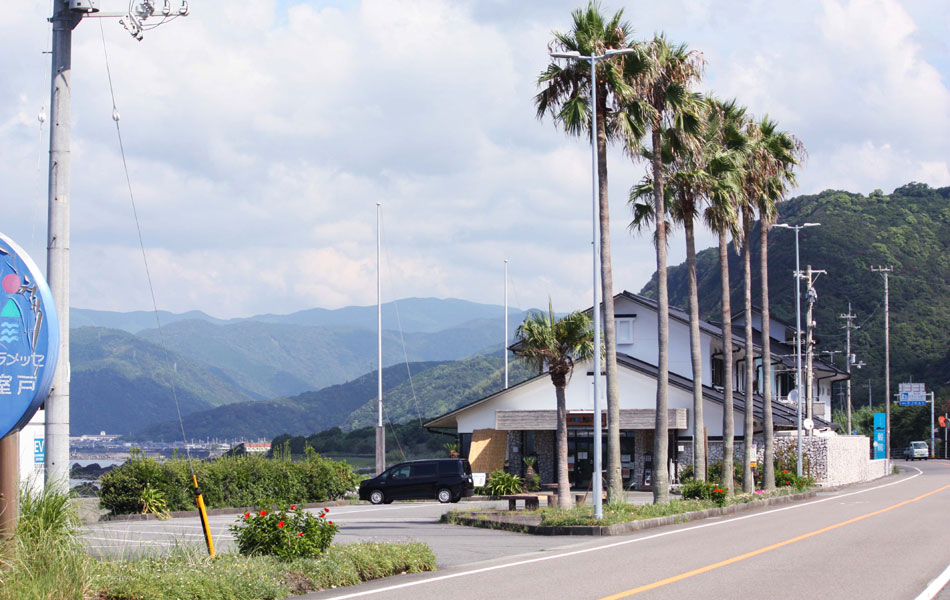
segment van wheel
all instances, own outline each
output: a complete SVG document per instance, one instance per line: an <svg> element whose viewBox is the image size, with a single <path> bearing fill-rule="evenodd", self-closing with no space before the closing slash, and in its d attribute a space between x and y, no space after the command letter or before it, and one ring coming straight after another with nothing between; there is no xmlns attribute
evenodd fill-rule
<svg viewBox="0 0 950 600"><path fill-rule="evenodd" d="M446 488L443 488L438 491L437 495L437 499L438 499L440 503L450 503L453 499L453 495L450 489Z"/></svg>
<svg viewBox="0 0 950 600"><path fill-rule="evenodd" d="M385 495L379 490L373 490L370 495L369 499L372 504L377 505L383 503L385 500Z"/></svg>

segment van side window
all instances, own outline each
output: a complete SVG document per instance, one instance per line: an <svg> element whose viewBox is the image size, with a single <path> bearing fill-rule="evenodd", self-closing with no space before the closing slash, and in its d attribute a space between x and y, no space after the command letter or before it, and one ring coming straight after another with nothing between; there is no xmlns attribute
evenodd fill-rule
<svg viewBox="0 0 950 600"><path fill-rule="evenodd" d="M438 463L439 467L439 475L460 475L459 464L457 461L443 461Z"/></svg>
<svg viewBox="0 0 950 600"><path fill-rule="evenodd" d="M416 463L411 465L411 477L432 477L436 475L436 464L429 462L424 462L422 463Z"/></svg>
<svg viewBox="0 0 950 600"><path fill-rule="evenodd" d="M399 467L393 468L390 474L389 479L407 479L410 475L410 465L404 465Z"/></svg>

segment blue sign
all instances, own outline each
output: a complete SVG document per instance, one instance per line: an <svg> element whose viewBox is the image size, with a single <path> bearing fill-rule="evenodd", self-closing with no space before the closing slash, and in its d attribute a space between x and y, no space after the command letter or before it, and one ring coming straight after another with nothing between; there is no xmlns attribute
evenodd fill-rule
<svg viewBox="0 0 950 600"><path fill-rule="evenodd" d="M882 459L886 457L886 413L874 413L874 459Z"/></svg>
<svg viewBox="0 0 950 600"><path fill-rule="evenodd" d="M51 293L43 275L27 254L9 238L0 233L0 437L16 432L26 425L45 400L49 392L56 367L59 347L59 324Z"/></svg>
<svg viewBox="0 0 950 600"><path fill-rule="evenodd" d="M38 463L40 464L45 462L45 438L34 438L34 463Z"/></svg>

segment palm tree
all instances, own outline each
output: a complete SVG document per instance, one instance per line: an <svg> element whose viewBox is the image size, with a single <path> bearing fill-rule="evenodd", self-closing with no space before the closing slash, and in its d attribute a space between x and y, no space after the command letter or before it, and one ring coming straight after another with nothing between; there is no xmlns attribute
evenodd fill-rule
<svg viewBox="0 0 950 600"><path fill-rule="evenodd" d="M698 295L695 243L695 222L701 203L711 187L710 172L711 162L716 160L708 137L704 135L700 144L695 146L684 144L684 132L671 129L664 133L665 145L662 151L664 166L667 171L665 191L667 197L665 203L669 214L675 222L682 223L685 231L689 293L689 322L690 346L693 380L693 457L694 477L698 480L706 480L706 459L703 435L704 429L702 386L702 355L700 339ZM639 230L654 219L652 182L649 178L631 189L630 200L634 207L634 220L631 227ZM705 106L697 93L691 103L697 107Z"/></svg>
<svg viewBox="0 0 950 600"><path fill-rule="evenodd" d="M597 62L597 124L592 126L590 115L591 81L589 64L585 61L570 61L565 67L553 61L540 76L538 82L542 89L535 98L538 119L548 113L571 135L589 134L596 139L598 167L600 250L602 296L608 419L607 486L610 500L624 497L621 474L619 422L620 408L617 378L616 345L610 239L606 149L608 141L621 138L628 141L642 137L642 128L617 106L632 92L624 74L642 63L635 58L628 55ZM578 52L582 56L603 55L606 50L627 48L632 28L623 18L623 10L618 11L609 19L602 15L598 3L590 2L586 7L572 12L573 29L566 33L555 32L550 49Z"/></svg>
<svg viewBox="0 0 950 600"><path fill-rule="evenodd" d="M590 359L593 355L593 337L589 319L585 313L574 312L558 320L554 316L553 307L549 300L549 312L530 314L515 332L519 348L514 352L526 362L542 370L546 367L556 389L557 427L556 433L558 502L560 508L571 508L573 501L570 491L568 468L567 422L565 389L571 378L575 362Z"/></svg>
<svg viewBox="0 0 950 600"><path fill-rule="evenodd" d="M651 134L651 149L644 154L650 157L654 196L653 206L656 215L666 215L666 205L663 157L663 132L674 131L682 133L678 138L684 146L694 146L694 135L698 129L699 121L695 95L690 92L690 86L699 80L703 65L702 56L683 45L674 46L662 35L657 35L645 48L647 68L633 78L632 83L637 91L630 104L628 112L636 116L635 121L648 124ZM669 320L666 264L667 260L666 218L657 218L655 235L657 267L658 347L656 413L653 456L654 464L653 490L654 502L659 503L669 501L668 446L668 354Z"/></svg>
<svg viewBox="0 0 950 600"><path fill-rule="evenodd" d="M804 154L804 147L795 136L778 130L777 124L766 116L757 126L760 152L756 154L753 168L760 183L752 187L758 190L757 206L760 222L760 268L762 323L762 357L770 357L770 315L768 289L768 231L777 218L777 203L781 201L789 185L794 185L795 179L793 168L798 165ZM774 439L771 400L771 361L763 358L763 400L764 406L763 423L765 447L763 481L763 489L770 490L775 489L774 460Z"/></svg>
<svg viewBox="0 0 950 600"><path fill-rule="evenodd" d="M737 196L741 193L742 157L745 141L741 131L741 125L745 117L745 109L736 105L735 101L724 102L708 97L709 113L707 136L716 142L720 150L721 159L714 162L710 173L712 182L709 195L709 205L704 214L707 226L718 234L718 242L721 288L722 335L723 345L723 459L722 482L729 494L734 493L734 389L732 328L731 319L731 292L728 256L728 234L737 242L741 234L737 210L738 203Z"/></svg>

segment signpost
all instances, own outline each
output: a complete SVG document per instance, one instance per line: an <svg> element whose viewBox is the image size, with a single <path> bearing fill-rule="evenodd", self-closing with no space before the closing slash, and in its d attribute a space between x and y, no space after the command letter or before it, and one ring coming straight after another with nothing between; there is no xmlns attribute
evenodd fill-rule
<svg viewBox="0 0 950 600"><path fill-rule="evenodd" d="M0 535L12 531L17 519L18 453L18 433L29 421L46 399L49 392L57 362L59 346L59 322L50 290L43 275L27 254L9 238L0 233Z"/></svg>
<svg viewBox="0 0 950 600"><path fill-rule="evenodd" d="M887 458L885 449L886 443L886 413L874 413L874 460Z"/></svg>
<svg viewBox="0 0 950 600"><path fill-rule="evenodd" d="M899 402L900 406L925 406L928 401L924 383L901 383L899 386Z"/></svg>

